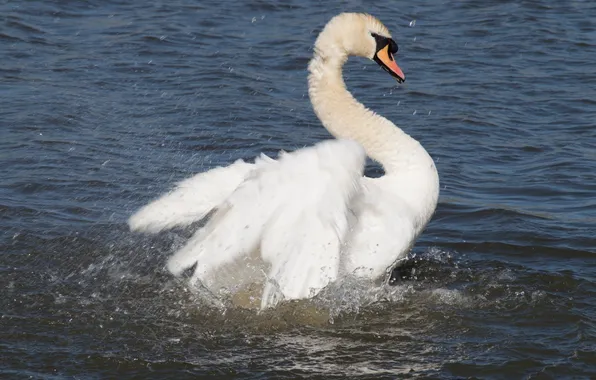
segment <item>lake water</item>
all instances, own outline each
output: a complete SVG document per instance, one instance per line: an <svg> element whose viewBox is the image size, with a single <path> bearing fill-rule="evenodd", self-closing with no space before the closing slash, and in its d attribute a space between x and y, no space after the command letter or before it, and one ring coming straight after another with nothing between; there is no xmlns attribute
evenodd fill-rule
<svg viewBox="0 0 596 380"><path fill-rule="evenodd" d="M0 168L0 377L20 379L191 378L208 375L224 378L405 378L584 379L596 377L596 5L590 0L440 1L395 2L290 0L133 2L92 0L4 2L0 5ZM212 305L209 297L193 294L164 270L165 259L193 233L193 228L148 236L130 233L125 221L135 210L190 175L238 159L296 149L329 137L314 115L307 96L306 69L316 35L331 17L343 11L367 11L383 20L401 47L397 59L409 80L400 86L374 63L353 58L345 68L346 82L356 97L418 139L435 159L441 178L441 196L435 217L414 247L408 266L397 274L395 285L372 288L353 283L334 284L315 300L288 304L262 314L232 307L223 310ZM378 176L379 167L371 163L367 173Z"/></svg>

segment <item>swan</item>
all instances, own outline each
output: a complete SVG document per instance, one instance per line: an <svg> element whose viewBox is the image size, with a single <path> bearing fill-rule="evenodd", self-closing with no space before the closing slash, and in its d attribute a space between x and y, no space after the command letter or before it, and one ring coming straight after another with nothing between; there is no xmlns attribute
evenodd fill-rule
<svg viewBox="0 0 596 380"><path fill-rule="evenodd" d="M261 155L252 163L239 160L226 167L218 167L183 180L173 190L143 207L130 217L128 223L131 230L154 233L176 226L184 226L209 217L206 223L167 261L167 269L176 277L194 266L190 284L205 287L215 294L230 294L250 286L260 300L260 310L276 306L280 301L313 297L330 283L344 276L352 275L379 282L387 279L390 272L406 255L433 215L439 196L439 177L433 160L421 144L390 121L372 111L356 100L346 88L342 75L342 67L350 55L371 58L400 83L406 78L394 59L398 47L385 26L376 18L368 14L344 13L331 18L315 41L314 55L308 66L309 96L315 112L323 125L335 138L289 153L281 152L277 160ZM380 178L363 177L366 155L380 163L386 173Z"/></svg>

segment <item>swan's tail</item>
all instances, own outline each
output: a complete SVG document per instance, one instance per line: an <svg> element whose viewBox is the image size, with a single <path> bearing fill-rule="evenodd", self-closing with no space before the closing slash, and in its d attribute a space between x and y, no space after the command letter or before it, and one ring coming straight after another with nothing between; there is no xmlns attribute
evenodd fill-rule
<svg viewBox="0 0 596 380"><path fill-rule="evenodd" d="M179 183L175 189L143 207L129 218L128 223L131 230L155 233L177 226L186 226L201 219L227 199L249 174L255 165L239 160L226 167L216 168L206 172L198 174Z"/></svg>

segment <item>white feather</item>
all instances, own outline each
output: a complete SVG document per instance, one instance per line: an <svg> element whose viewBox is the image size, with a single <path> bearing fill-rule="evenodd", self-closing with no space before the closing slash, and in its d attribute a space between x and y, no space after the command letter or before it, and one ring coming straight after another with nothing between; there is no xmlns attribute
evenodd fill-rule
<svg viewBox="0 0 596 380"><path fill-rule="evenodd" d="M196 175L180 182L175 189L142 208L130 217L128 223L131 230L149 232L154 233L177 226L186 226L205 217L211 211L225 200L238 186L252 169L253 165L240 160L226 167L219 167Z"/></svg>
<svg viewBox="0 0 596 380"><path fill-rule="evenodd" d="M169 260L168 269L176 275L197 263L192 281L199 281L214 292L254 281L254 271L239 271L225 278L220 275L220 269L226 265L241 266L237 263L260 254L260 261L258 265L263 268L270 268L269 273L263 273L267 282L261 307L273 306L279 298L271 297L274 283L285 299L292 299L306 297L317 292L338 276L340 248L346 237L348 226L349 203L358 190L358 186L362 173L365 155L360 145L349 140L331 140L291 153L282 155L278 161L260 161L250 174L218 209L203 229Z"/></svg>

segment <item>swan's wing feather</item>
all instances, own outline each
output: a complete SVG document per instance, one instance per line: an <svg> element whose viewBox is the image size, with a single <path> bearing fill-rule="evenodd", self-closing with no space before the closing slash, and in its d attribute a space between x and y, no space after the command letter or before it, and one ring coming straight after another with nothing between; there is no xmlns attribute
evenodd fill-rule
<svg viewBox="0 0 596 380"><path fill-rule="evenodd" d="M391 193L387 189L398 189L404 185L397 183L386 177L379 178L363 178L361 182L362 186L362 191L353 203L353 208L358 220L357 227L349 236L343 269L350 274L376 279L385 278L391 268L400 260L404 259L417 234L413 221L415 220L415 212L407 202Z"/></svg>
<svg viewBox="0 0 596 380"><path fill-rule="evenodd" d="M196 175L180 182L175 189L150 203L142 208L130 217L128 221L131 230L155 233L176 226L185 226L202 219L216 207L226 200L251 171L254 165L240 160L226 167L219 167Z"/></svg>
<svg viewBox="0 0 596 380"><path fill-rule="evenodd" d="M198 263L193 277L200 280L208 287L217 281L217 274L215 270L226 263L230 263L242 256L249 255L256 249L262 233L263 225L275 204L263 202L264 198L259 187L259 181L260 175L253 173L251 177L245 180L219 208L204 227L197 232L187 243L168 260L167 268L176 275ZM255 172L262 171L262 168L256 168Z"/></svg>
<svg viewBox="0 0 596 380"><path fill-rule="evenodd" d="M301 214L294 218L284 213L282 219L267 229L261 247L263 254L268 256L272 265L260 304L262 309L274 306L283 299L293 299L306 298L314 295L328 284L336 279L339 269L341 245L347 231L347 222L341 208L329 218L321 218L316 214L317 204L312 204Z"/></svg>
<svg viewBox="0 0 596 380"><path fill-rule="evenodd" d="M319 143L317 155L311 155L312 163L303 157L298 157L293 163L308 171L299 184L292 187L291 199L285 202L270 221L262 239L261 248L263 258L271 264L271 268L261 301L261 309L275 306L282 298L291 299L307 298L314 295L337 277L339 272L341 249L348 232L349 204L359 191L365 156L361 146L349 141Z"/></svg>
<svg viewBox="0 0 596 380"><path fill-rule="evenodd" d="M272 193L271 188L277 188L281 193L287 185L276 177L281 163L262 154L255 162L254 166L249 174L223 202L205 226L201 229L178 251L168 261L167 267L175 276L196 264L193 280L199 280L206 286L212 288L218 281L216 270L223 265L231 263L243 256L249 255L257 248L264 226L266 222L280 202L280 197Z"/></svg>
<svg viewBox="0 0 596 380"><path fill-rule="evenodd" d="M343 140L333 140L317 144L313 147L282 155L278 161L260 161L250 175L225 202L203 229L196 234L185 246L170 259L167 267L175 274L197 263L194 278L213 290L222 284L218 274L223 265L231 264L250 255L259 248L262 260L269 265L268 280L262 300L262 308L273 306L281 298L291 299L306 297L316 292L335 279L339 270L340 250L348 230L347 216L349 202L359 190L359 181L363 171L365 155L361 146L354 142ZM242 282L242 278L236 278L231 281Z"/></svg>

